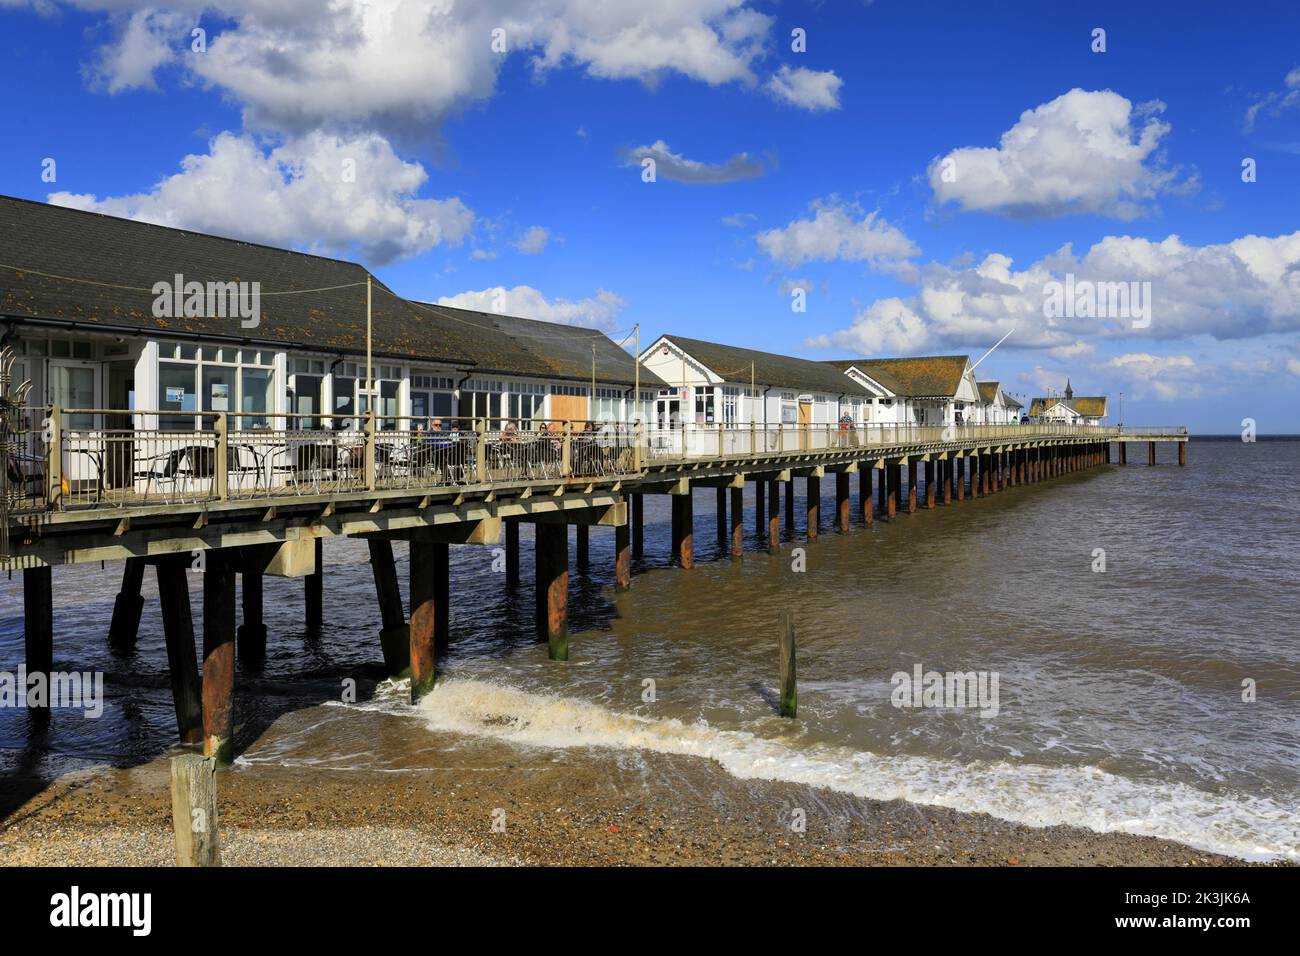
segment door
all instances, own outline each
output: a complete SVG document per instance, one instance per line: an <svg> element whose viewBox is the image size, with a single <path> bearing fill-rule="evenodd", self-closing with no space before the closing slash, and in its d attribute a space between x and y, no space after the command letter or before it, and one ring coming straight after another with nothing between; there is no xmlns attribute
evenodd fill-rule
<svg viewBox="0 0 1300 956"><path fill-rule="evenodd" d="M63 473L66 480L72 483L85 483L91 487L102 486L105 465L101 439L93 432L99 425L100 417L92 412L67 413L67 409L95 409L100 392L101 366L97 363L72 360L53 360L49 361L49 401L63 410L62 421L63 437L62 441Z"/></svg>
<svg viewBox="0 0 1300 956"><path fill-rule="evenodd" d="M809 446L809 433L813 418L813 405L811 401L806 401L801 399L798 403L799 447L803 450L807 450Z"/></svg>
<svg viewBox="0 0 1300 956"><path fill-rule="evenodd" d="M135 366L133 362L114 362L108 364L108 379L107 408L120 413L105 416L106 441L107 445L105 450L106 486L113 488L130 488L134 479L134 438L132 417L124 411L135 408L134 377Z"/></svg>

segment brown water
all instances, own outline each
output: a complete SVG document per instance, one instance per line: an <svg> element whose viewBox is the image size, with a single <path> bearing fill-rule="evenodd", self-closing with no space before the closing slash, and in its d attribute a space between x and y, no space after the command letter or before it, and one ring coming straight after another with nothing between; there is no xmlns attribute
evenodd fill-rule
<svg viewBox="0 0 1300 956"><path fill-rule="evenodd" d="M810 546L804 540L803 482L799 482L795 530L773 556L754 537L752 489L746 489L746 558L734 563L716 541L712 490L696 492L696 568L670 569L667 501L648 497L646 551L628 595L611 591L613 532L592 529L592 568L571 577L571 661L558 665L533 638L529 533L523 529L524 586L511 591L486 548L453 548L453 651L442 664L439 687L418 709L406 705L404 686L379 681L378 616L364 545L344 540L327 544L326 627L316 638L302 632L301 582L267 579L267 620L272 636L263 672L238 675L242 763L401 771L499 752L499 743L562 755L580 747L699 755L739 777L792 780L876 798L900 797L1037 824L1063 823L1163 836L1243 857L1300 856L1300 640L1296 629L1300 442L1199 442L1192 444L1188 469L1167 463L1104 468L839 534L829 530L833 482L824 482L822 535ZM170 747L174 729L153 581L138 648L114 657L104 640L121 566L56 570L56 668L106 671L109 704L99 721L59 712L47 733L31 736L22 711L0 711L0 772L38 776L97 762L136 763ZM922 670L996 672L1000 683L996 717L971 708L895 708L891 676ZM774 713L777 616L793 607L799 631L799 720L781 720ZM0 591L0 669L15 670L21 660L21 590L16 580ZM340 704L342 681L359 679L360 701ZM1242 680L1256 681L1258 700L1242 701ZM1098 547L1105 550L1106 572L1092 571ZM806 571L794 571L796 547L805 549Z"/></svg>

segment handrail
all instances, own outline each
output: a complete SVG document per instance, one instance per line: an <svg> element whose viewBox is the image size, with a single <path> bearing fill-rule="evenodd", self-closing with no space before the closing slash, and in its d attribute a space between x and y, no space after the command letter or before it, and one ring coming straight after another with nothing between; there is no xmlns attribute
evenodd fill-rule
<svg viewBox="0 0 1300 956"><path fill-rule="evenodd" d="M1137 427L1051 423L934 425L879 423L846 426L838 423L714 425L657 428L638 423L438 416L382 416L369 412L346 414L191 412L44 407L45 419L15 435L8 475L10 515L26 512L375 492L395 489L424 491L506 481L560 481L634 477L681 461L791 458L822 455L874 457L930 449L1036 440L1106 440L1156 436L1171 440L1186 440L1186 426ZM70 428L68 422L88 415L133 418L131 426ZM139 416L158 415L167 427L133 427ZM177 428L168 421L188 416L203 427Z"/></svg>

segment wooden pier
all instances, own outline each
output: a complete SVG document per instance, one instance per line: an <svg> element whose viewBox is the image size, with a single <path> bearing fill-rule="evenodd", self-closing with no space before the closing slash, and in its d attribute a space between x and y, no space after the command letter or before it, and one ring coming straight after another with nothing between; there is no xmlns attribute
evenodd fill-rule
<svg viewBox="0 0 1300 956"><path fill-rule="evenodd" d="M835 488L829 527L843 534L852 528L851 480L857 473L860 523L911 515L1107 464L1115 443L1121 465L1131 442L1146 442L1152 464L1157 443L1176 444L1179 465L1187 464L1185 428L1133 429L1055 424L941 426L800 426L651 431L637 427L590 437L566 424L547 439L555 461L525 462L502 444L520 442L477 421L457 432L459 472L401 473L394 450L378 453L384 442L423 440L384 432L371 417L346 474L282 472L279 481L243 483L230 469L233 437L221 424L210 432L131 437L129 441L174 441L211 448L212 471L181 486L82 489L69 479L72 458L114 437L58 432L58 410L40 492L8 497L6 566L23 574L28 674L51 670L54 644L52 570L55 566L121 560L124 571L108 637L116 646L133 646L142 611L141 584L147 566L156 570L180 741L202 745L205 755L231 760L236 658L253 668L265 657L266 627L261 618L264 576L303 577L308 627L322 626L323 542L343 535L367 540L381 616L376 650L390 675L410 674L412 701L434 691L436 660L449 644L449 544L504 545L507 581L519 580L519 524L536 526L536 634L557 662L568 659L569 525L579 528L577 560L587 562L590 528L613 529L616 588L630 587L632 558L644 554L643 495L660 494L672 498L672 559L685 571L694 565L693 491L699 487L716 489L718 539L734 560L743 557L743 486L755 485L754 528L770 550L781 547L780 486L785 483L787 527L793 527L793 481L807 480L807 537L812 542L822 527L822 478ZM185 575L193 567L203 568L202 678ZM410 547L410 614L402 608L391 543L400 539ZM303 434L290 430L257 436L265 448L293 448ZM235 575L243 579L242 609L235 602Z"/></svg>

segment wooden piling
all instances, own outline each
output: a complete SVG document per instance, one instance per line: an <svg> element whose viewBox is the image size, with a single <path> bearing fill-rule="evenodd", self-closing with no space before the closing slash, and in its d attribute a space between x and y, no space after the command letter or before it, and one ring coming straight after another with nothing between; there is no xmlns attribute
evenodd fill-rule
<svg viewBox="0 0 1300 956"><path fill-rule="evenodd" d="M367 542L381 618L380 644L386 673L392 678L408 673L410 664L410 638L400 592L391 542L384 539L368 538Z"/></svg>
<svg viewBox="0 0 1300 956"><path fill-rule="evenodd" d="M743 487L733 487L731 491L730 532L731 539L730 543L731 557L738 559L743 556Z"/></svg>
<svg viewBox="0 0 1300 956"><path fill-rule="evenodd" d="M304 578L305 614L305 623L308 632L319 632L323 625L323 540L317 537L314 541L314 571Z"/></svg>
<svg viewBox="0 0 1300 956"><path fill-rule="evenodd" d="M841 533L846 533L850 527L850 501L851 495L850 474L844 471L837 471L836 476L836 500L837 506L836 510L838 527Z"/></svg>
<svg viewBox="0 0 1300 956"><path fill-rule="evenodd" d="M145 565L145 558L133 557L125 560L121 587L115 599L109 631L109 643L112 648L123 651L133 649L136 643L144 602L141 592Z"/></svg>
<svg viewBox="0 0 1300 956"><path fill-rule="evenodd" d="M1156 443L1153 441L1148 442L1149 457L1148 464L1153 467L1156 463Z"/></svg>
<svg viewBox="0 0 1300 956"><path fill-rule="evenodd" d="M866 525L871 525L873 521L873 501L872 478L874 469L869 462L859 462L859 509L861 521Z"/></svg>
<svg viewBox="0 0 1300 956"><path fill-rule="evenodd" d="M1118 461L1119 465L1127 465L1127 441L1122 441L1117 442L1118 448Z"/></svg>
<svg viewBox="0 0 1300 956"><path fill-rule="evenodd" d="M187 576L188 555L172 555L158 559L155 569L158 583L163 627L179 739L186 744L200 744L203 740L202 695L198 668L193 621Z"/></svg>
<svg viewBox="0 0 1300 956"><path fill-rule="evenodd" d="M520 521L512 519L506 519L503 523L505 542L505 572L507 585L514 586L520 584L520 553L519 549L520 531Z"/></svg>
<svg viewBox="0 0 1300 956"><path fill-rule="evenodd" d="M236 632L237 659L246 668L260 668L266 659L267 629L264 622L263 573L259 570L245 568L241 574L241 594L242 620Z"/></svg>
<svg viewBox="0 0 1300 956"><path fill-rule="evenodd" d="M630 532L627 523L615 525L615 590L624 591L630 589L631 575L631 563Z"/></svg>
<svg viewBox="0 0 1300 956"><path fill-rule="evenodd" d="M29 714L40 721L46 721L50 714L53 659L52 569L48 564L23 570L24 620L24 645L27 689L37 691L27 698Z"/></svg>
<svg viewBox="0 0 1300 956"><path fill-rule="evenodd" d="M820 517L820 499L821 495L820 478L810 475L806 480L806 536L809 541L815 540L818 534ZM792 516L787 515L787 525L793 526ZM787 486L793 487L793 480Z"/></svg>
<svg viewBox="0 0 1300 956"><path fill-rule="evenodd" d="M883 517L889 517L888 505L889 495L888 488L890 481L890 467L888 463L883 463L879 471L877 490L877 504L876 511Z"/></svg>
<svg viewBox="0 0 1300 956"><path fill-rule="evenodd" d="M235 640L235 571L226 553L218 550L207 551L204 573L202 698L203 704L204 754L225 765L233 759Z"/></svg>
<svg viewBox="0 0 1300 956"><path fill-rule="evenodd" d="M631 503L632 541L632 558L641 559L644 555L644 522L643 493L633 493L630 495Z"/></svg>
<svg viewBox="0 0 1300 956"><path fill-rule="evenodd" d="M768 545L773 550L778 550L780 546L779 505L779 482L774 479L770 481L768 492Z"/></svg>
<svg viewBox="0 0 1300 956"><path fill-rule="evenodd" d="M932 509L936 507L937 500L936 489L936 464L935 460L932 459L924 461L925 498L925 508Z"/></svg>
<svg viewBox="0 0 1300 956"><path fill-rule="evenodd" d="M215 771L217 760L193 754L182 754L170 759L170 775L173 825L175 837L176 863L177 867L208 867L221 866Z"/></svg>
<svg viewBox="0 0 1300 956"><path fill-rule="evenodd" d="M1178 465L1181 467L1186 465L1187 461L1187 441L1181 441L1176 444L1178 444Z"/></svg>
<svg viewBox="0 0 1300 956"><path fill-rule="evenodd" d="M686 494L670 496L672 503L672 521L673 557L683 569L693 568L693 494L689 490Z"/></svg>
<svg viewBox="0 0 1300 956"><path fill-rule="evenodd" d="M916 457L912 457L908 463L908 482L907 513L912 514L916 513L918 502L918 487L920 471L920 463Z"/></svg>
<svg viewBox="0 0 1300 956"><path fill-rule="evenodd" d="M792 610L782 610L779 619L779 669L780 693L779 714L783 717L796 718L797 711L796 636Z"/></svg>
<svg viewBox="0 0 1300 956"><path fill-rule="evenodd" d="M767 512L765 496L766 488L768 483L763 479L758 479L754 481L755 489L755 535L760 538L766 534L767 522Z"/></svg>
<svg viewBox="0 0 1300 956"><path fill-rule="evenodd" d="M409 545L409 581L410 611L409 628L410 696L413 705L433 690L436 676L436 642L437 618L435 576L436 557L433 542L412 539Z"/></svg>
<svg viewBox="0 0 1300 956"><path fill-rule="evenodd" d="M954 472L955 496L959 502L964 500L966 489L966 482L965 467L966 459L964 456L956 458Z"/></svg>
<svg viewBox="0 0 1300 956"><path fill-rule="evenodd" d="M946 506L950 505L952 501L954 479L952 475L954 469L955 459L949 458L938 461L939 486L942 504Z"/></svg>
<svg viewBox="0 0 1300 956"><path fill-rule="evenodd" d="M888 478L888 489L886 499L886 518L892 520L897 514L901 489L902 465L898 460L887 465Z"/></svg>
<svg viewBox="0 0 1300 956"><path fill-rule="evenodd" d="M537 574L536 595L538 636L547 641L550 660L568 661L568 629L567 606L569 573L568 568L568 541L567 526L559 523L538 523L536 527L536 560Z"/></svg>

